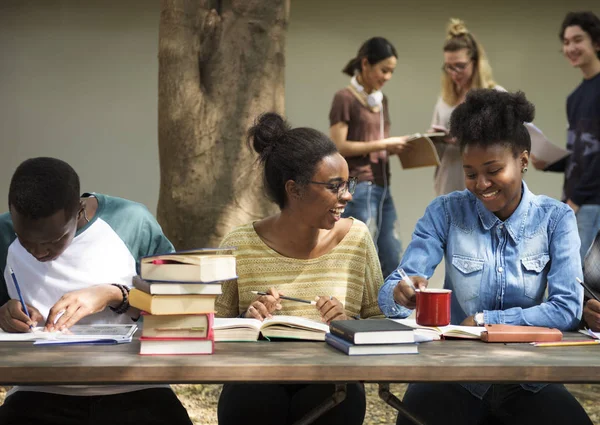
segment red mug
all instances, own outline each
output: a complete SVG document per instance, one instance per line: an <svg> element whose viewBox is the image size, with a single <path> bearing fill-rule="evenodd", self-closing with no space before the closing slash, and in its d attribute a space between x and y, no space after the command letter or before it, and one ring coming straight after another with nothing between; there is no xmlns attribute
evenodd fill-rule
<svg viewBox="0 0 600 425"><path fill-rule="evenodd" d="M416 321L418 325L425 326L445 326L449 324L451 319L451 295L452 291L448 289L428 289L416 290Z"/></svg>

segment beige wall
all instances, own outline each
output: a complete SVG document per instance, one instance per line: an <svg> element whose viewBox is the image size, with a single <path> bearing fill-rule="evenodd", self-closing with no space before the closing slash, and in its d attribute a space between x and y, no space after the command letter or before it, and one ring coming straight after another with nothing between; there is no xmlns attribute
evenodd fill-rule
<svg viewBox="0 0 600 425"><path fill-rule="evenodd" d="M104 192L137 200L155 210L158 193L157 123L157 45L159 10L158 1L138 0L36 0L5 0L0 4L0 211L5 211L9 179L17 164L28 157L42 155L61 157L74 165L81 177L84 190ZM292 0L291 19L287 44L286 101L287 115L294 126L311 126L327 132L329 107L334 92L348 83L340 70L365 39L375 35L385 36L396 45L400 57L396 74L384 90L390 101L393 133L398 135L426 130L438 92L445 23L450 16L464 19L486 49L497 81L509 90L523 89L537 107L536 123L556 144L563 145L566 125L565 98L581 79L580 71L571 69L559 53L558 28L565 13L570 10L593 10L600 15L598 0L557 1L550 5L548 1L466 1L387 0L354 1ZM407 243L415 223L432 197L432 169L402 171L395 157L392 162L392 188L401 220L399 227L403 240ZM534 191L556 197L560 196L561 176L531 171L526 178Z"/></svg>

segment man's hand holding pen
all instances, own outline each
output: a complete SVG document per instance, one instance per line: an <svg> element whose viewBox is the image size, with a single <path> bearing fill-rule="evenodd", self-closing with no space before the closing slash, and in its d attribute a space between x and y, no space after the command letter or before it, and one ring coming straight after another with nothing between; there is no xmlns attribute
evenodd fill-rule
<svg viewBox="0 0 600 425"><path fill-rule="evenodd" d="M18 300L11 299L2 306L0 308L0 328L6 332L19 333L29 332L31 328L37 326L37 323L43 323L44 319L40 312L28 303L27 308L31 317L31 318L28 317L23 309L21 302Z"/></svg>

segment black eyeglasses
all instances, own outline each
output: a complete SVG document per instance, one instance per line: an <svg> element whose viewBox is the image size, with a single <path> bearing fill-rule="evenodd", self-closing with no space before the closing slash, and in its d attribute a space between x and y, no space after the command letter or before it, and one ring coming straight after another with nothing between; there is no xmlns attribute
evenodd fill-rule
<svg viewBox="0 0 600 425"><path fill-rule="evenodd" d="M448 64L444 64L441 69L445 72L451 72L460 73L464 71L468 66L471 62L462 62L464 63Z"/></svg>
<svg viewBox="0 0 600 425"><path fill-rule="evenodd" d="M340 198L347 192L353 195L357 184L357 177L352 177L348 179L350 180L345 181L323 182L311 181L308 183L323 185L332 192L337 194L338 198Z"/></svg>

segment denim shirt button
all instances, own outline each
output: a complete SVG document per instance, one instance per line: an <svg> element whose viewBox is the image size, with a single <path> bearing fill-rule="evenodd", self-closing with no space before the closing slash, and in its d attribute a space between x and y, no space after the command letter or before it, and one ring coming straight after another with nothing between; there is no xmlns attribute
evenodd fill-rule
<svg viewBox="0 0 600 425"><path fill-rule="evenodd" d="M497 271L500 273L504 272L503 271L503 267L498 267Z"/></svg>

